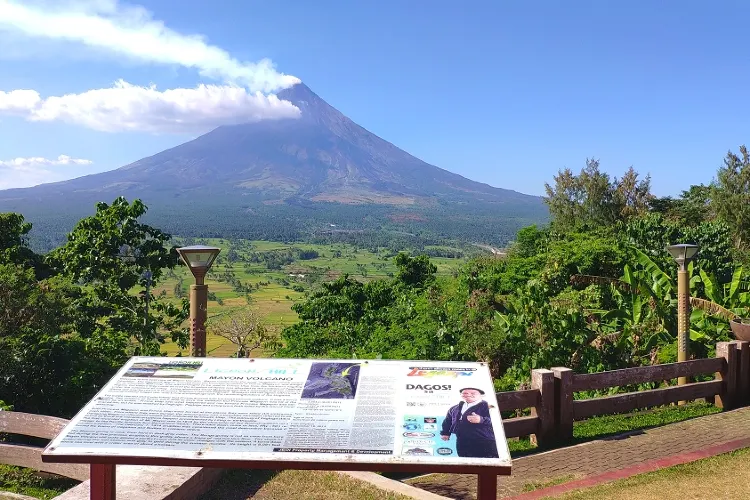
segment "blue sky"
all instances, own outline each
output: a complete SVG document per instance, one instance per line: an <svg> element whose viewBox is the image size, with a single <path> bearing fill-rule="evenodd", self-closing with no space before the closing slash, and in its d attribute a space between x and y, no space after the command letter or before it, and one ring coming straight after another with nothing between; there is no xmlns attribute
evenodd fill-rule
<svg viewBox="0 0 750 500"><path fill-rule="evenodd" d="M295 109L273 100L272 93L298 77L323 98L364 127L430 163L492 185L540 195L559 168L581 169L587 157L598 157L604 170L619 176L631 165L642 174L651 173L655 195L675 195L692 184L710 182L727 151L750 141L749 56L743 21L750 16L749 1L510 1L492 0L464 2L442 0L356 1L154 0L131 4L109 0L0 0L0 159L0 188L50 181L116 168L183 142L221 123L294 116ZM278 71L252 64L268 58Z"/></svg>

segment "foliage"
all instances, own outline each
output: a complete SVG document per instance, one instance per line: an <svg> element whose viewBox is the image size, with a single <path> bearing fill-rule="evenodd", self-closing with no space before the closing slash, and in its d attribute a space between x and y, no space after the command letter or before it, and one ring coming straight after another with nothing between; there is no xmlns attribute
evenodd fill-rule
<svg viewBox="0 0 750 500"><path fill-rule="evenodd" d="M627 243L640 249L650 256L657 264L661 268L665 269L671 276L675 276L676 266L673 259L665 248L669 245L679 243L693 243L700 245L700 253L698 257L702 267L708 272L717 275L722 281L730 278L734 264L732 231L728 225L721 221L705 221L693 226L683 225L679 220L669 219L658 213L651 213L641 217L634 219L623 225L622 232Z"/></svg>
<svg viewBox="0 0 750 500"><path fill-rule="evenodd" d="M345 275L333 282L325 283L304 301L293 306L302 322L285 329L281 334L285 345L278 355L288 357L373 357L380 356L393 359L449 359L452 351L450 334L435 332L441 329L428 296L424 293L434 282L435 267L426 256L410 257L404 253L396 257L399 270L395 278L362 283Z"/></svg>
<svg viewBox="0 0 750 500"><path fill-rule="evenodd" d="M36 471L27 468L23 468L0 464L0 491L7 491L46 500L56 497L65 491L75 486L79 482L67 478L57 477L42 477Z"/></svg>
<svg viewBox="0 0 750 500"><path fill-rule="evenodd" d="M55 277L37 282L33 270L10 264L0 265L0 378L0 398L9 403L18 411L66 416L73 415L112 373L114 365L124 361L122 339L95 336L85 339L75 333L74 326L80 313L74 308L74 298L80 290L63 277Z"/></svg>
<svg viewBox="0 0 750 500"><path fill-rule="evenodd" d="M549 294L555 295L565 289L570 283L570 276L578 274L617 277L621 275L623 267L629 258L624 244L621 239L607 231L574 232L562 235L548 243L545 265L540 275L543 280L550 288Z"/></svg>
<svg viewBox="0 0 750 500"><path fill-rule="evenodd" d="M527 198L502 204L485 202L478 199L469 204L439 203L432 206L410 206L400 207L382 204L360 204L316 202L297 204L292 200L271 204L251 200L240 194L210 192L198 190L190 193L190 217L186 217L185 207L177 200L164 199L161 193L143 193L142 199L150 208L143 221L170 234L194 238L218 238L325 244L347 243L363 248L383 247L391 249L394 253L405 249L424 250L424 246L481 243L502 247L512 240L519 229L530 224L543 224L548 222L548 210L539 198ZM32 248L39 252L48 252L64 243L67 234L78 220L91 214L86 208L93 206L99 194L79 193L81 195L57 202L55 213L50 213L49 207L24 199L0 200L0 211L9 210L23 214L35 226L29 235Z"/></svg>
<svg viewBox="0 0 750 500"><path fill-rule="evenodd" d="M719 218L720 218L733 228L735 246L740 249L747 249L750 244L750 153L744 145L740 147L740 155L729 151L724 161L724 166L718 170L716 182L712 190L712 203Z"/></svg>
<svg viewBox="0 0 750 500"><path fill-rule="evenodd" d="M164 342L163 329L174 339L186 345L187 333L180 326L189 313L187 300L180 306L164 302L153 296L148 288L158 283L164 269L172 268L179 262L176 250L165 247L170 235L137 220L146 213L147 208L139 199L130 203L120 196L110 205L98 202L95 215L82 219L68 236L67 243L49 254L47 260L57 272L82 285L82 293L75 301L75 306L84 313L76 325L76 330L83 336L106 335L136 339L132 352L136 355L158 355L160 344ZM135 296L130 292L136 285L147 289Z"/></svg>
<svg viewBox="0 0 750 500"><path fill-rule="evenodd" d="M536 225L533 225L519 229L515 240L512 244L511 249L512 254L521 258L529 258L546 251L550 236L550 232L548 228L541 229Z"/></svg>
<svg viewBox="0 0 750 500"><path fill-rule="evenodd" d="M429 260L429 256L423 255L411 258L405 253L401 253L393 260L398 268L396 280L410 287L423 287L433 280L437 269Z"/></svg>
<svg viewBox="0 0 750 500"><path fill-rule="evenodd" d="M163 269L176 265L176 254L164 246L170 236L137 221L147 208L139 201L129 202L119 197L112 205L98 204L96 214L80 221L64 246L43 258L29 249L25 236L30 229L22 217L15 214L4 214L0 219L7 232L3 234L0 256L0 398L18 411L65 416L73 415L130 355L140 353L158 354L158 346L165 333L185 340L187 336L180 326L188 312L187 301L178 305L153 298L149 287L160 278ZM145 286L146 290L138 294L132 289Z"/></svg>
<svg viewBox="0 0 750 500"><path fill-rule="evenodd" d="M613 226L617 221L626 220L646 212L651 198L649 177L639 181L638 175L632 167L619 179L610 179L609 175L600 171L598 159L587 159L585 166L577 176L569 169L561 170L554 178L554 186L545 183L546 195L545 201L549 208L552 219L552 226L559 230L566 231L577 228L581 229Z"/></svg>
<svg viewBox="0 0 750 500"><path fill-rule="evenodd" d="M376 357L414 359L480 360L489 363L499 390L511 390L523 385L534 367L567 366L584 373L673 361L676 339L676 287L674 274L670 274L646 251L629 245L624 236L605 230L594 232L547 233L530 227L521 234L506 258L475 258L463 266L453 278L413 279L416 273L407 269L426 269L427 257L410 258L403 254L396 257L400 269L395 278L364 283L345 277L325 285L294 306L301 322L283 330L284 356ZM691 335L693 352L699 356L707 356L717 340L726 340L726 321L709 317L713 324L710 328L695 315L693 325L702 335ZM707 271L690 266L694 296L710 295L715 287L702 277ZM670 256L666 269L673 272L675 266ZM744 285L727 285L728 289L744 290Z"/></svg>
<svg viewBox="0 0 750 500"><path fill-rule="evenodd" d="M706 298L691 297L691 304L693 308L691 315L691 339L707 342L722 340L730 340L730 331L728 323L733 318L750 316L750 278L741 265L734 269L730 282L721 283L713 276L701 269L699 276L696 276L694 282L702 284L704 293Z"/></svg>
<svg viewBox="0 0 750 500"><path fill-rule="evenodd" d="M707 221L713 220L715 215L711 203L712 187L701 184L692 186L686 191L682 191L681 196L676 199L670 197L656 198L650 199L649 206L651 212L660 214L670 221L674 221L679 226L695 226Z"/></svg>
<svg viewBox="0 0 750 500"><path fill-rule="evenodd" d="M47 269L43 265L41 257L34 253L28 246L28 234L32 228L32 224L25 221L23 215L14 213L0 213L0 263L7 263L28 266L34 269L38 273L40 277L47 273Z"/></svg>

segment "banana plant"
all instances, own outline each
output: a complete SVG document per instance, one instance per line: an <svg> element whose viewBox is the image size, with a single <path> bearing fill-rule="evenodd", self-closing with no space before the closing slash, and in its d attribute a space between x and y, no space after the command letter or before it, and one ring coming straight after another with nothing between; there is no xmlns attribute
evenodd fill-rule
<svg viewBox="0 0 750 500"><path fill-rule="evenodd" d="M691 314L691 339L699 341L716 340L724 339L729 337L729 320L750 315L750 280L741 265L734 270L730 283L719 284L714 276L701 270L698 280L703 286L703 291L706 298L691 297L690 301L693 310Z"/></svg>
<svg viewBox="0 0 750 500"><path fill-rule="evenodd" d="M628 352L633 359L650 355L657 345L671 342L672 338L665 323L670 308L672 284L668 276L659 269L648 257L644 255L648 260L641 270L633 270L629 265L625 266L620 286L614 286L612 294L617 306L616 308L605 312L600 317L605 330L611 330L609 334L604 336L606 340L613 341L621 352Z"/></svg>
<svg viewBox="0 0 750 500"><path fill-rule="evenodd" d="M645 253L636 248L630 248L632 266L626 264L623 270L623 276L618 280L608 280L612 287L612 296L616 306L613 310L599 312L604 330L610 332L602 337L615 342L620 350L624 352L629 351L634 358L651 355L653 362L657 346L673 343L676 335L677 289L676 282ZM692 262L688 268L689 278L692 286L696 286L697 278Z"/></svg>

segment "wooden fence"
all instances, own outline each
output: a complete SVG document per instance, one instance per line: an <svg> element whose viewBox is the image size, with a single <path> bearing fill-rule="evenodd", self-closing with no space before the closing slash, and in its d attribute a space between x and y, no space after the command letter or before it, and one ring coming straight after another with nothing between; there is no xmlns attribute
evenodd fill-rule
<svg viewBox="0 0 750 500"><path fill-rule="evenodd" d="M42 447L6 442L0 442L0 463L30 468L71 478L76 480L83 481L89 478L89 466L85 464L68 464L46 463L41 461ZM50 440L56 436L69 421L59 418L18 412L0 411L0 433L5 434L35 437Z"/></svg>
<svg viewBox="0 0 750 500"><path fill-rule="evenodd" d="M635 410L705 398L724 410L750 403L750 343L742 341L717 343L715 358L693 360L667 364L630 368L597 373L577 374L565 367L531 370L531 389L518 391L502 392L497 394L499 409L503 411L531 409L531 416L504 419L506 437L520 437L529 435L539 447L573 438L573 421L601 415L628 413ZM682 377L692 377L709 374L715 376L712 380L588 399L574 399L576 392L599 390L651 382L664 382Z"/></svg>

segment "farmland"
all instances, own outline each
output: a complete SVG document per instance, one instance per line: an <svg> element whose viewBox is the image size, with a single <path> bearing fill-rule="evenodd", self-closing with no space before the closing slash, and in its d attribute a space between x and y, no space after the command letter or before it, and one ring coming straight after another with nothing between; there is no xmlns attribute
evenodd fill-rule
<svg viewBox="0 0 750 500"><path fill-rule="evenodd" d="M204 244L219 247L222 251L206 279L209 288L207 349L210 356L228 356L234 353L234 347L229 341L211 333L211 320L242 308L250 308L260 316L269 330L277 332L297 321L297 315L290 307L323 282L334 280L345 273L362 281L388 277L397 271L393 262L394 252L383 247L364 249L347 243L315 244L238 240L211 238L197 240L180 238L174 238L175 245ZM187 296L193 280L186 267L180 266L166 274L153 290L153 294L175 301ZM478 252L476 248L461 249L444 246L424 247L423 252L435 255L450 255L450 257L431 257L431 262L437 266L439 275L447 275L460 266L471 252ZM188 355L189 351L168 340L162 347L162 352L171 356L179 354Z"/></svg>

